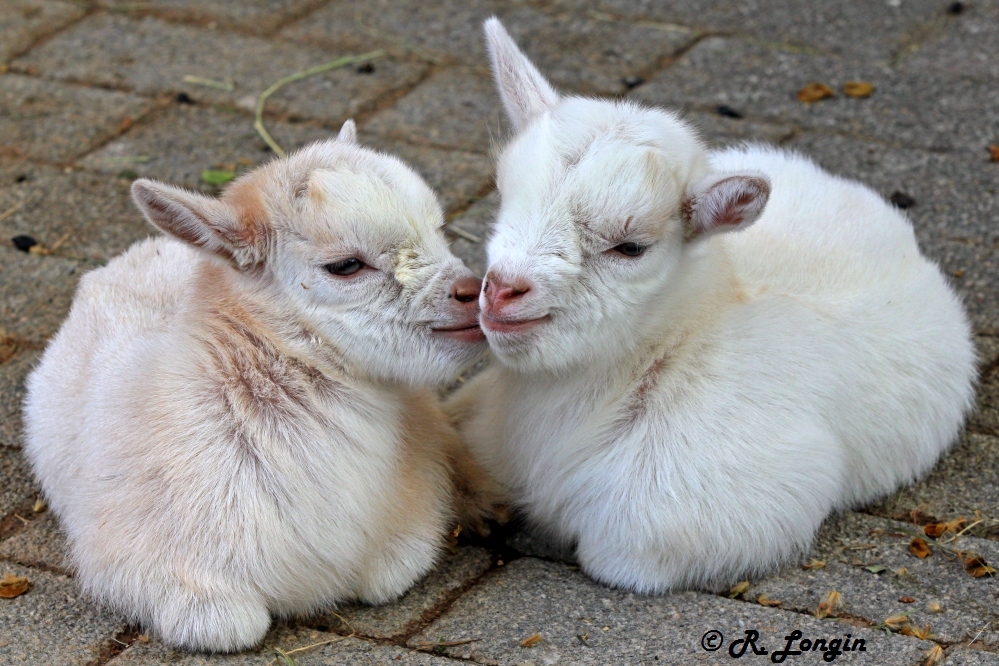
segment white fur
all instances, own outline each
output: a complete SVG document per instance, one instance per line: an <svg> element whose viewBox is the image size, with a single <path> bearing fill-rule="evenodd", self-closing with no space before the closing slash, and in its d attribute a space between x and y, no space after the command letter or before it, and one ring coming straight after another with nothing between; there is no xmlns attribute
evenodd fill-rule
<svg viewBox="0 0 999 666"><path fill-rule="evenodd" d="M455 281L472 275L449 251L439 205L427 185L402 162L356 145L352 122L338 140L316 144L236 180L218 200L150 181L137 180L132 192L150 221L185 241L162 237L142 242L83 278L68 318L30 377L25 405L26 453L69 538L78 581L86 592L156 631L171 645L222 652L252 646L262 638L274 614L299 614L352 598L379 604L399 595L432 566L453 516L448 448L458 441L424 385L446 381L485 347L431 330L476 321L477 305L458 305L449 293ZM325 265L356 256L370 266L349 277L333 276Z"/></svg>
<svg viewBox="0 0 999 666"><path fill-rule="evenodd" d="M921 255L907 218L865 186L825 173L805 157L759 145L710 153L677 115L628 103L568 97L553 105L539 99L512 105L537 110L499 155L498 182L502 204L489 245L489 279L530 285L529 291L500 308L483 294L481 321L498 361L457 397L464 435L484 466L509 489L531 520L563 541L575 543L583 569L601 581L645 592L720 584L769 570L806 550L829 512L867 503L924 474L956 438L973 397L975 355L963 306L934 264ZM494 66L499 75L533 79L538 71L514 59ZM516 48L494 18L486 27L496 55ZM543 318L517 333L488 328L491 314L507 324ZM649 245L640 257L625 257L612 248L627 241ZM499 90L541 90L541 85L500 81Z"/></svg>

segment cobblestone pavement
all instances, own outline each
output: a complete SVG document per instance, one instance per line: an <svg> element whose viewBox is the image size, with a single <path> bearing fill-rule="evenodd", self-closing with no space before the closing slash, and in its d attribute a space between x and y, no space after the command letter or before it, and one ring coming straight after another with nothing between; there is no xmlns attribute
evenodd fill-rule
<svg viewBox="0 0 999 666"><path fill-rule="evenodd" d="M943 547L924 560L909 553L910 531L965 516L967 530L948 548L976 551L989 562L999 561L999 167L986 148L999 142L999 0L694 0L510 0L231 0L223 3L188 0L0 0L0 572L28 577L29 592L0 602L0 664L267 664L281 648L300 664L447 663L530 664L728 663L727 644L754 628L772 652L796 629L813 638L849 635L866 640L866 652L845 653L841 659L874 664L999 664L999 586L994 578L970 576L962 560ZM483 542L464 542L404 598L383 608L358 607L277 624L258 651L226 657L176 653L82 598L63 559L64 543L54 518L35 504L38 494L19 448L22 381L67 311L78 276L151 233L127 197L130 180L144 175L211 192L204 170L242 172L272 155L252 126L259 93L283 76L343 55L383 48L387 55L366 65L338 69L284 86L266 104L266 122L277 141L288 149L331 134L349 117L357 118L362 142L396 153L415 165L439 192L451 218L455 249L480 275L484 268L483 238L497 203L491 176L490 144L506 132L488 74L479 25L494 12L561 89L595 96L620 96L681 109L718 146L754 138L802 151L832 171L867 182L909 212L924 250L940 263L968 304L982 356L978 407L960 441L927 478L877 505L829 519L802 564L750 583L744 594L689 592L650 598L610 589L586 579L571 560L522 529L510 528ZM808 105L795 94L812 80L830 86L835 96ZM874 93L861 99L842 93L848 80L874 83ZM726 647L713 653L701 648L701 637L711 629L723 633ZM28 234L40 244L31 252L18 251L10 238ZM790 657L792 663L819 663L818 652ZM820 606L834 591L842 600L826 614Z"/></svg>

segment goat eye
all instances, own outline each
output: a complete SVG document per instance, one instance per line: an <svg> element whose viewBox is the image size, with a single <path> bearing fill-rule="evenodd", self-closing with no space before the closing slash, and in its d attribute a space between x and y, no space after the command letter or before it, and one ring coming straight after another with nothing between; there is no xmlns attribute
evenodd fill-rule
<svg viewBox="0 0 999 666"><path fill-rule="evenodd" d="M340 276L347 276L355 274L366 265L356 258L351 258L328 264L324 267L332 274Z"/></svg>
<svg viewBox="0 0 999 666"><path fill-rule="evenodd" d="M633 242L626 242L628 243L623 243L613 248L617 252L625 256L632 257L636 257L641 255L645 251L645 247Z"/></svg>

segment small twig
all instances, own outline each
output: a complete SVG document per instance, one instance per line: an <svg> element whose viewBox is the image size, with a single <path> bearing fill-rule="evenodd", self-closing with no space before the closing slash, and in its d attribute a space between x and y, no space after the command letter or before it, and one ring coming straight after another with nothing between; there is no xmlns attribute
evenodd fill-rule
<svg viewBox="0 0 999 666"><path fill-rule="evenodd" d="M969 525L957 533L945 543L955 542L962 535L967 531L973 527L983 522L983 520L979 519Z"/></svg>
<svg viewBox="0 0 999 666"><path fill-rule="evenodd" d="M234 82L230 80L220 81L215 80L192 75L185 75L182 80L187 83L221 90L229 92L233 91L236 88Z"/></svg>
<svg viewBox="0 0 999 666"><path fill-rule="evenodd" d="M345 56L329 62L300 71L280 79L264 91L258 99L255 114L254 127L270 148L281 157L285 156L285 152L276 142L264 126L263 119L264 109L267 99L284 86L290 83L328 71L346 66L365 62L379 58L386 54L382 49L355 56Z"/></svg>
<svg viewBox="0 0 999 666"><path fill-rule="evenodd" d="M975 642L984 632L989 626L992 622L990 621L986 623L986 624L978 633L973 640L969 642L969 646Z"/></svg>
<svg viewBox="0 0 999 666"><path fill-rule="evenodd" d="M30 521L29 521L21 516L17 513L13 513L14 517L16 518L26 525L30 524Z"/></svg>
<svg viewBox="0 0 999 666"><path fill-rule="evenodd" d="M287 651L280 650L281 655L285 656L333 643L348 639L356 635L356 630L341 616L334 612L329 612L334 616L340 620L346 627L350 629L350 634L346 635L342 635L332 639ZM277 657L268 662L267 666L277 663Z"/></svg>
<svg viewBox="0 0 999 666"><path fill-rule="evenodd" d="M462 238L470 241L474 243L482 244L483 240L477 236L458 227L448 223L446 227L449 231Z"/></svg>
<svg viewBox="0 0 999 666"><path fill-rule="evenodd" d="M27 196L19 202L2 213L0 213L0 221L1 221L12 215L32 199L32 196Z"/></svg>
<svg viewBox="0 0 999 666"><path fill-rule="evenodd" d="M429 642L420 641L416 643L419 649L438 647L448 647L464 645L483 640L481 639L465 639L467 640L453 641Z"/></svg>

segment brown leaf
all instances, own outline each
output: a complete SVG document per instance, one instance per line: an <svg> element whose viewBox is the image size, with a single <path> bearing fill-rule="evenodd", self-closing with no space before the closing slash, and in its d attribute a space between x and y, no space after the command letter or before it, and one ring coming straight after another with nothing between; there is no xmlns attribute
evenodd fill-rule
<svg viewBox="0 0 999 666"><path fill-rule="evenodd" d="M933 554L926 541L918 537L914 537L910 542L908 549L912 554L921 559L927 558Z"/></svg>
<svg viewBox="0 0 999 666"><path fill-rule="evenodd" d="M988 148L991 157L991 161L995 162L999 162L999 145L989 145Z"/></svg>
<svg viewBox="0 0 999 666"><path fill-rule="evenodd" d="M816 611L816 617L823 618L829 615L843 606L843 602L842 595L836 591L830 591L819 605Z"/></svg>
<svg viewBox="0 0 999 666"><path fill-rule="evenodd" d="M811 82L797 92L797 99L803 103L813 103L828 98L835 97L835 93L829 86L816 82Z"/></svg>
<svg viewBox="0 0 999 666"><path fill-rule="evenodd" d="M7 599L14 598L23 594L28 590L30 585L28 579L24 577L20 577L7 573L0 582L0 598L5 598Z"/></svg>
<svg viewBox="0 0 999 666"><path fill-rule="evenodd" d="M535 646L539 644L542 639L540 634L535 634L530 636L519 643L519 646L523 648L530 648Z"/></svg>
<svg viewBox="0 0 999 666"><path fill-rule="evenodd" d="M992 576L996 574L996 569L988 565L987 561L979 555L975 554L971 554L964 562L966 572L970 575L977 578L985 576Z"/></svg>
<svg viewBox="0 0 999 666"><path fill-rule="evenodd" d="M765 595L760 595L757 599L757 603L764 606L773 607L780 606L781 602L777 600L770 599Z"/></svg>
<svg viewBox="0 0 999 666"><path fill-rule="evenodd" d="M939 645L935 645L925 653L925 660L923 661L921 666L935 666L943 662L945 655L944 649Z"/></svg>
<svg viewBox="0 0 999 666"><path fill-rule="evenodd" d="M945 533L946 529L945 524L941 523L937 523L935 524L929 524L924 526L923 530L926 535L931 538L937 538Z"/></svg>
<svg viewBox="0 0 999 666"><path fill-rule="evenodd" d="M806 570L824 568L827 562L812 558L808 563L802 565L802 568Z"/></svg>
<svg viewBox="0 0 999 666"><path fill-rule="evenodd" d="M914 603L915 599L911 597L905 596L898 598L898 602L907 604Z"/></svg>
<svg viewBox="0 0 999 666"><path fill-rule="evenodd" d="M861 98L865 98L871 95L875 88L873 84L868 82L851 81L844 83L843 90L844 94L850 97Z"/></svg>
<svg viewBox="0 0 999 666"><path fill-rule="evenodd" d="M747 581L743 581L738 583L730 589L729 593L729 597L733 599L745 593L749 588L751 584Z"/></svg>

